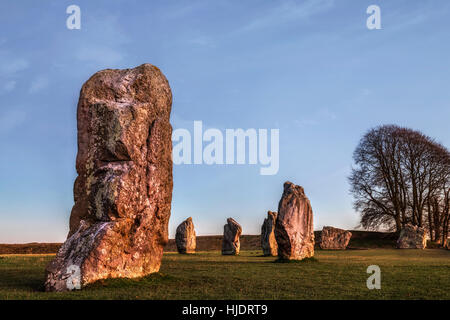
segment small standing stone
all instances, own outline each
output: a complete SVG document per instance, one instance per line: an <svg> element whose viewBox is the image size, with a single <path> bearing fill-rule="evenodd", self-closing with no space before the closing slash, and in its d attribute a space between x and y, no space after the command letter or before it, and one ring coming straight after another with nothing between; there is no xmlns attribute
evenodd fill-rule
<svg viewBox="0 0 450 320"><path fill-rule="evenodd" d="M261 228L261 245L263 252L264 256L278 256L278 246L275 237L275 233L274 233L277 216L277 212L268 211L268 215L263 224Z"/></svg>
<svg viewBox="0 0 450 320"><path fill-rule="evenodd" d="M309 200L306 196L303 188L287 181L284 185L284 190L278 208L278 215L276 220L275 235L278 246L278 255L280 259L293 260L301 260L305 258L313 257L314 251L313 211Z"/></svg>
<svg viewBox="0 0 450 320"><path fill-rule="evenodd" d="M193 222L191 217L190 217L184 221L177 227L176 232L176 237L175 237L177 249L180 254L184 254L195 253L196 245L196 235Z"/></svg>
<svg viewBox="0 0 450 320"><path fill-rule="evenodd" d="M426 238L426 230L417 226L405 225L401 230L399 238L397 242L397 248L402 249L425 249L427 241Z"/></svg>
<svg viewBox="0 0 450 320"><path fill-rule="evenodd" d="M228 218L227 223L224 227L224 232L222 246L222 255L238 255L240 250L240 236L242 232L242 228L233 218Z"/></svg>
<svg viewBox="0 0 450 320"><path fill-rule="evenodd" d="M345 250L350 240L352 233L348 231L342 229L336 228L330 226L326 226L322 228L321 236L321 240L320 245L321 249L340 250Z"/></svg>

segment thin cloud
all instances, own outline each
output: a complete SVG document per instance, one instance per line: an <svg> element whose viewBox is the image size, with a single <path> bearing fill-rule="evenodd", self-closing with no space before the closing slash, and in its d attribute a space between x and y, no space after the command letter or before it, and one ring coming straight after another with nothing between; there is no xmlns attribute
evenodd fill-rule
<svg viewBox="0 0 450 320"><path fill-rule="evenodd" d="M191 38L193 39L188 40L189 43L196 46L205 47L215 47L213 40L211 38L203 36L198 36L200 37Z"/></svg>
<svg viewBox="0 0 450 320"><path fill-rule="evenodd" d="M23 58L14 57L14 55L13 55L8 52L2 51L4 52L0 52L0 74L4 77L6 77L14 75L21 71L25 70L30 66L29 61Z"/></svg>
<svg viewBox="0 0 450 320"><path fill-rule="evenodd" d="M423 4L415 8L411 6L410 10L388 10L384 20L382 14L382 26L384 22L386 26L383 28L393 32L398 31L402 31L421 24L427 23L431 19L438 14L445 14L449 9L448 5L440 8L440 11L436 11L435 5Z"/></svg>
<svg viewBox="0 0 450 320"><path fill-rule="evenodd" d="M293 121L297 126L301 127L310 126L315 126L319 124L320 123L316 120L312 119L297 119Z"/></svg>
<svg viewBox="0 0 450 320"><path fill-rule="evenodd" d="M124 60L126 50L125 45L129 44L130 39L120 26L121 22L117 16L106 16L104 17L95 19L91 19L85 22L82 28L81 32L84 32L81 42L75 44L77 47L74 53L77 60L84 62L94 63L99 66L110 66L118 63Z"/></svg>
<svg viewBox="0 0 450 320"><path fill-rule="evenodd" d="M29 93L36 93L48 87L49 81L47 77L41 76L39 77L38 77L32 81L29 91Z"/></svg>
<svg viewBox="0 0 450 320"><path fill-rule="evenodd" d="M28 60L13 54L7 50L2 50L0 53L0 94L4 94L13 91L16 87L17 83L17 79L20 73L25 70L28 69L30 64Z"/></svg>
<svg viewBox="0 0 450 320"><path fill-rule="evenodd" d="M198 2L187 2L183 4L178 2L173 4L170 8L160 13L160 15L164 20L169 19L179 19L184 18L194 13L205 6L205 3L201 1L196 1ZM169 5L171 5L170 2Z"/></svg>
<svg viewBox="0 0 450 320"><path fill-rule="evenodd" d="M8 93L14 90L16 86L17 82L14 80L8 80L4 83L3 83L0 89L0 94L3 94Z"/></svg>
<svg viewBox="0 0 450 320"><path fill-rule="evenodd" d="M249 31L282 25L294 21L303 20L329 9L334 6L334 0L308 0L300 3L295 1L283 1L281 4L274 8L270 8L265 14L255 18L249 23L241 28L240 31L244 32Z"/></svg>
<svg viewBox="0 0 450 320"><path fill-rule="evenodd" d="M12 110L5 112L7 113L0 114L0 131L1 133L5 133L9 132L13 130L25 122L26 118L26 114L25 112L21 110L14 109Z"/></svg>
<svg viewBox="0 0 450 320"><path fill-rule="evenodd" d="M332 121L336 120L337 118L336 114L326 108L322 108L324 109L319 109L316 113L311 116L298 119L294 120L295 125L299 127L314 126L320 125L325 122Z"/></svg>
<svg viewBox="0 0 450 320"><path fill-rule="evenodd" d="M115 64L119 62L123 59L123 55L119 51L107 46L95 45L91 44L89 47L85 46L85 47L80 48L76 55L76 58L84 62L93 62L97 63L101 65L110 65Z"/></svg>

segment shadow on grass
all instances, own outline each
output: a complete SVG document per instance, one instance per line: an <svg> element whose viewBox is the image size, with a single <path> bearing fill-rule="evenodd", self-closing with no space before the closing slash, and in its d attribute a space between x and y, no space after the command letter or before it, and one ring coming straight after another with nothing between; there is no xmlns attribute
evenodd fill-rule
<svg viewBox="0 0 450 320"><path fill-rule="evenodd" d="M0 288L5 289L11 289L28 291L35 292L44 292L44 288L45 274L43 273L27 272L22 270L14 271L7 270L9 271L0 271Z"/></svg>
<svg viewBox="0 0 450 320"><path fill-rule="evenodd" d="M314 263L318 263L319 261L314 257L308 257L310 258L305 258L301 260L291 260L279 258L274 261L271 262L273 263L290 263L299 264Z"/></svg>
<svg viewBox="0 0 450 320"><path fill-rule="evenodd" d="M98 289L106 287L111 288L121 288L132 287L137 285L142 286L146 286L161 285L166 284L172 282L176 282L180 280L176 277L159 273L152 273L150 275L138 278L118 278L102 279L87 285L85 288L88 289Z"/></svg>
<svg viewBox="0 0 450 320"><path fill-rule="evenodd" d="M181 253L174 251L164 251L164 254L178 256L192 256L201 255L197 252L183 253Z"/></svg>

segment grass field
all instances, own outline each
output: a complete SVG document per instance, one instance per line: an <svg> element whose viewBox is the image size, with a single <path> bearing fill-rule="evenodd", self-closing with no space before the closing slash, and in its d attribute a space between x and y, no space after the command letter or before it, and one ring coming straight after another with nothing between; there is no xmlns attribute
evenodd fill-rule
<svg viewBox="0 0 450 320"><path fill-rule="evenodd" d="M329 251L317 250L314 261L291 263L274 263L275 257L261 257L261 251L243 251L240 256L221 256L219 251L201 252L193 255L165 254L160 272L140 279L111 279L94 283L80 291L63 293L43 293L44 268L54 255L8 255L0 256L0 299L450 299L450 251L433 249L423 250L370 249L365 250ZM381 290L370 290L366 288L367 267L374 264L381 268Z"/></svg>

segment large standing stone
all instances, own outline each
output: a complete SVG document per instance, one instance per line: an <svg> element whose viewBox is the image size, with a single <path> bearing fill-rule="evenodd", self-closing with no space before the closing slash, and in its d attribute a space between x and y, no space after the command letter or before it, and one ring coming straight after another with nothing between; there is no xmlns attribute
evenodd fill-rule
<svg viewBox="0 0 450 320"><path fill-rule="evenodd" d="M352 233L348 231L342 229L336 228L330 226L326 226L322 228L321 236L321 240L320 245L321 249L341 250L345 250L350 240Z"/></svg>
<svg viewBox="0 0 450 320"><path fill-rule="evenodd" d="M168 223L170 215L172 191L172 152L170 116L172 99L171 91L167 80L158 68L149 64L144 64L133 69L117 70L109 69L97 72L82 87L77 109L78 131L78 152L76 162L77 176L74 187L74 205L70 219L70 230L67 239L52 262L47 266L45 287L47 291L62 291L80 287L100 279L118 277L138 277L159 271L164 246L168 240Z"/></svg>
<svg viewBox="0 0 450 320"><path fill-rule="evenodd" d="M397 242L397 248L404 249L425 249L427 244L426 235L426 230L417 226L405 225L402 229L400 233L399 238Z"/></svg>
<svg viewBox="0 0 450 320"><path fill-rule="evenodd" d="M177 227L175 239L178 252L182 254L191 253L195 253L196 245L196 235L193 222L191 217L190 217L184 221Z"/></svg>
<svg viewBox="0 0 450 320"><path fill-rule="evenodd" d="M269 256L278 256L278 246L275 237L275 233L274 233L277 216L277 212L268 211L268 216L264 220L264 222L261 228L261 245L264 255Z"/></svg>
<svg viewBox="0 0 450 320"><path fill-rule="evenodd" d="M224 230L222 246L222 255L238 255L240 250L240 236L242 232L242 228L233 218L228 218L227 223L224 227Z"/></svg>
<svg viewBox="0 0 450 320"><path fill-rule="evenodd" d="M278 208L278 215L276 220L275 235L278 246L278 255L280 259L293 260L300 260L314 256L314 242L313 219L313 214L310 202L306 196L303 188L287 181L284 185L284 190Z"/></svg>

